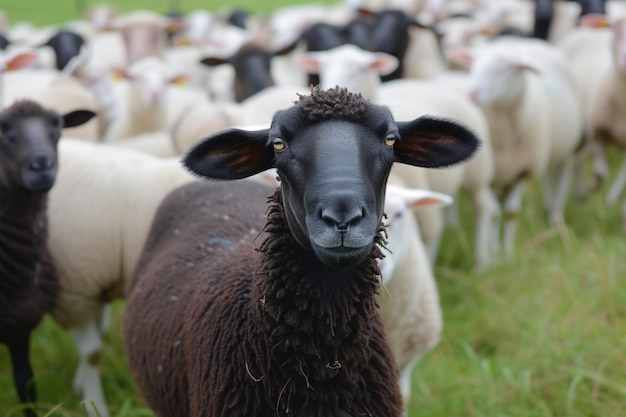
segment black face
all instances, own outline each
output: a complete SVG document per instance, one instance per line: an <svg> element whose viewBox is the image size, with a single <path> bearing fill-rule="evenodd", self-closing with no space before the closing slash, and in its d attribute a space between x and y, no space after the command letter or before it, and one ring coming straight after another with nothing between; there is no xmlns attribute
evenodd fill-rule
<svg viewBox="0 0 626 417"><path fill-rule="evenodd" d="M290 109L277 112L269 129L253 130L229 129L206 138L193 147L183 159L183 164L195 174L211 179L239 179L251 176L273 167L277 169L282 183L283 201L288 225L295 239L306 248L311 248L323 263L334 268L351 268L361 263L372 250L382 215L387 177L393 163L401 163L427 168L445 167L468 159L477 150L478 138L463 126L452 121L424 115L408 122L395 122L388 108L375 105L344 89L338 88L321 91L313 88L310 96L304 96Z"/></svg>
<svg viewBox="0 0 626 417"><path fill-rule="evenodd" d="M61 118L56 112L47 111L41 116L34 116L19 118L6 117L4 113L0 117L0 168L2 172L0 179L13 184L20 184L23 188L35 192L48 192L53 185L56 178L57 166L56 146L60 136L60 129L63 123Z"/></svg>
<svg viewBox="0 0 626 417"><path fill-rule="evenodd" d="M384 188L388 174L394 160L393 141L399 136L390 114L388 118L374 120L375 126L367 126L346 121L335 120L318 122L298 131L297 137L291 137L288 123L283 125L275 123L270 130L269 139L276 149L275 165L281 177L286 214L289 226L297 240L305 247L311 247L323 263L336 268L351 268L358 264L371 252L381 219L384 201Z"/></svg>

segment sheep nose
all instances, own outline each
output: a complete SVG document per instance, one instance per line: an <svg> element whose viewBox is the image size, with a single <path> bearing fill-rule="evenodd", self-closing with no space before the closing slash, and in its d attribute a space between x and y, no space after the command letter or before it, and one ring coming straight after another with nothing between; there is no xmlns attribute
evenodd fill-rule
<svg viewBox="0 0 626 417"><path fill-rule="evenodd" d="M323 209L321 213L321 218L327 223L334 226L337 233L344 236L348 231L351 225L355 223L364 216L362 208L353 208L353 209L344 211L344 210Z"/></svg>
<svg viewBox="0 0 626 417"><path fill-rule="evenodd" d="M38 157L34 157L30 162L28 166L31 171L38 172L49 170L55 166L55 162L51 159L46 156L40 156Z"/></svg>

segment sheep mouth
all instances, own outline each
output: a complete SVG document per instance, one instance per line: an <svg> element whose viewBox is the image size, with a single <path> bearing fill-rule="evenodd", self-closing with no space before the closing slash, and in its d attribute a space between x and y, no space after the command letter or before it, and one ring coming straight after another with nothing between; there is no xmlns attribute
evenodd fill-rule
<svg viewBox="0 0 626 417"><path fill-rule="evenodd" d="M53 186L55 182L56 178L56 169L52 169L48 171L41 173L31 173L25 174L23 179L24 185L27 189L33 192L40 193L45 193L49 191Z"/></svg>
<svg viewBox="0 0 626 417"><path fill-rule="evenodd" d="M313 243L313 248L320 261L331 268L342 269L352 268L360 264L371 252L373 248L373 241L371 243L361 247L348 247L344 246L330 247L324 247L314 244Z"/></svg>

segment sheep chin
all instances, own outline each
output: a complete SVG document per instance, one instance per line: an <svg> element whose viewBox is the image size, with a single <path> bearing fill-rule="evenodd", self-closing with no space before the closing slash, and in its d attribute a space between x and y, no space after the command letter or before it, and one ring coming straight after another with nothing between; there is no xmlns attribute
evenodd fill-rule
<svg viewBox="0 0 626 417"><path fill-rule="evenodd" d="M372 251L374 243L373 241L369 244L359 248L353 248L342 246L331 248L322 247L312 243L313 250L321 262L330 268L339 269L347 269L355 267L365 260L365 259Z"/></svg>

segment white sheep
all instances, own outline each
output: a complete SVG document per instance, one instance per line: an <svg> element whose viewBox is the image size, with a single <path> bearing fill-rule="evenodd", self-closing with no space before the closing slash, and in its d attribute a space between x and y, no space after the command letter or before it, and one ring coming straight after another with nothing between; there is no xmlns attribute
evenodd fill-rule
<svg viewBox="0 0 626 417"><path fill-rule="evenodd" d="M626 93L626 17L615 16L604 20L589 19L583 21L581 26L565 37L559 45L570 60L577 83L578 90L584 107L584 116L586 124L585 145L591 149L595 148L596 155L594 159L593 170L596 181L593 188L598 187L608 174L608 166L605 154L606 145L615 145L623 149L626 148L626 105L622 98ZM618 200L626 183L626 157L616 178L607 195L607 201L610 205ZM585 195L587 191L585 186L579 189L579 195Z"/></svg>
<svg viewBox="0 0 626 417"><path fill-rule="evenodd" d="M165 64L161 59L154 57L148 57L135 62L127 68L115 68L115 74L124 79L115 84L115 90L119 103L119 115L113 122L105 137L106 141L119 140L142 133L165 130L168 126L167 104L168 84L176 83L186 78L185 74L177 73Z"/></svg>
<svg viewBox="0 0 626 417"><path fill-rule="evenodd" d="M385 207L388 239L386 256L379 263L384 287L378 299L388 339L400 371L400 387L407 406L411 391L411 379L413 368L420 356L436 346L440 339L443 322L435 278L429 258L420 236L419 226L412 211L451 203L452 199L445 195L426 190L407 188L397 176L390 176L386 190Z"/></svg>
<svg viewBox="0 0 626 417"><path fill-rule="evenodd" d="M560 50L547 42L535 39L524 39L516 37L502 37L474 51L471 61L469 94L473 100L481 106L489 121L495 164L494 184L500 192L506 212L504 247L507 253L512 254L514 247L516 222L526 184L530 178L544 177L544 197L552 222L559 224L563 222L563 211L569 188L574 161L574 152L580 143L583 131L581 104L576 93L570 66L566 58Z"/></svg>
<svg viewBox="0 0 626 417"><path fill-rule="evenodd" d="M49 240L62 289L53 316L60 325L69 329L78 347L79 363L74 382L74 390L84 398L93 399L102 416L109 416L103 395L98 365L89 359L97 356L102 344L98 321L102 307L114 298L122 296L134 269L157 206L165 194L176 186L195 180L176 159L160 159L138 152L102 144L87 143L65 138L59 144L59 174L54 192L50 194L48 212L50 225Z"/></svg>

